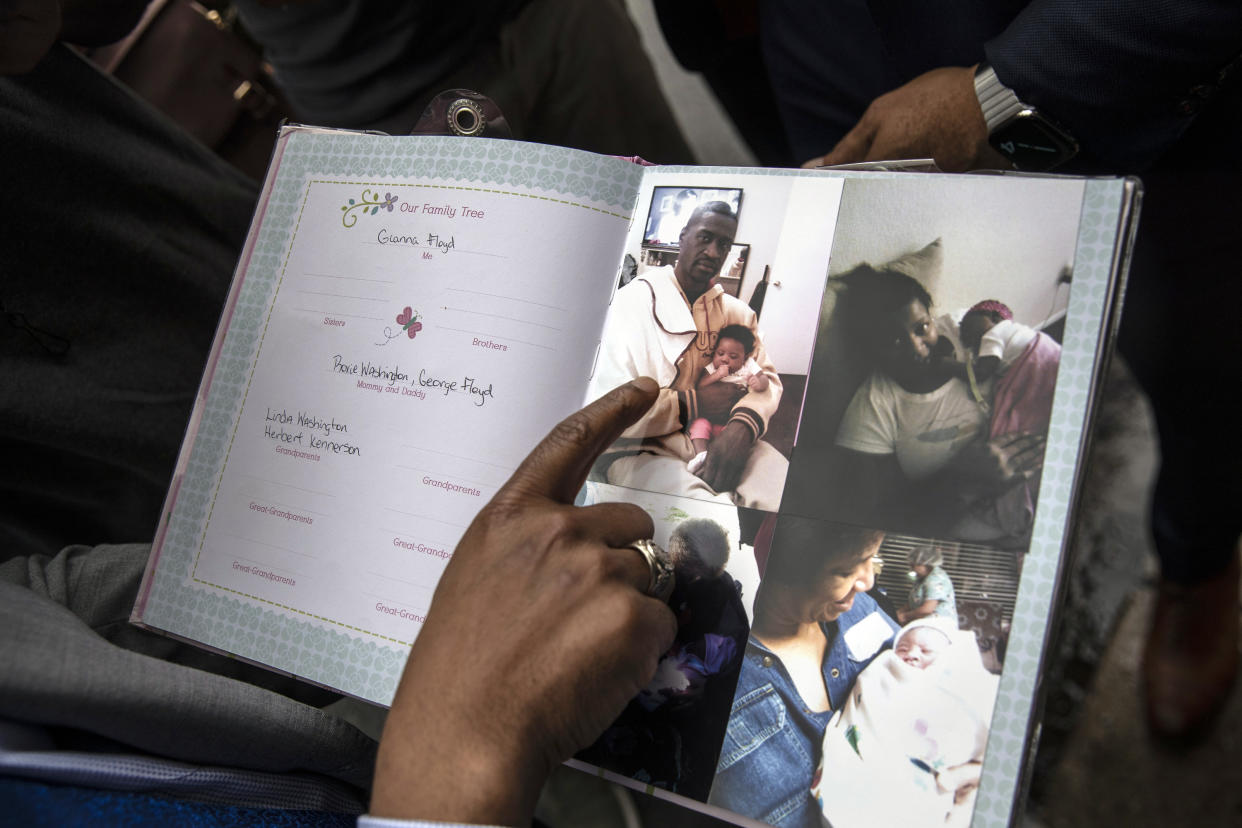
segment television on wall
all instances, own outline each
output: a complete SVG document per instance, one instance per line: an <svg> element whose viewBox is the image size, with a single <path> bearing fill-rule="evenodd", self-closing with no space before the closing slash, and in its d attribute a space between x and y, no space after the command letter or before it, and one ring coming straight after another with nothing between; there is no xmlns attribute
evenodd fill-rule
<svg viewBox="0 0 1242 828"><path fill-rule="evenodd" d="M739 216L743 190L739 188L717 188L668 186L654 188L642 242L643 246L667 249L678 249L680 233L694 209L703 204L714 201L722 201L730 205Z"/></svg>

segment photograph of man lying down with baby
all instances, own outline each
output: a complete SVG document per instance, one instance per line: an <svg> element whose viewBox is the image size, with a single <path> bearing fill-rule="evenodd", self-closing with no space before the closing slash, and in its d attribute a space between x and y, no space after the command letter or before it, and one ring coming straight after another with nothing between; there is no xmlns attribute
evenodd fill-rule
<svg viewBox="0 0 1242 828"><path fill-rule="evenodd" d="M899 202L875 182L851 180L845 183L796 449L791 459L781 510L871 525L921 536L973 541L1023 551L1029 543L1060 356L1060 342L1072 271L1082 190L1039 180L1020 181L965 177L955 180L929 179L926 188L903 187ZM1025 211L1016 212L1000 198L1015 186L1028 189Z"/></svg>

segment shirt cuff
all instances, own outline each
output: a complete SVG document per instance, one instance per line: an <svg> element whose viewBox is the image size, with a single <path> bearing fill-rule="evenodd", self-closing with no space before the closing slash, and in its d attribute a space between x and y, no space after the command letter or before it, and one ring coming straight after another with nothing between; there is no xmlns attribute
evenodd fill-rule
<svg viewBox="0 0 1242 828"><path fill-rule="evenodd" d="M764 431L764 422L757 413L748 408L738 407L733 410L729 419L729 423L736 422L740 422L747 426L751 431L753 435L753 440L757 441Z"/></svg>
<svg viewBox="0 0 1242 828"><path fill-rule="evenodd" d="M505 828L505 826L487 825L480 825L472 823L446 822L411 819L413 820L379 817L365 814L359 816L357 822L357 828Z"/></svg>
<svg viewBox="0 0 1242 828"><path fill-rule="evenodd" d="M695 390L677 391L678 407L678 414L681 426L684 428L695 419L698 419L697 404L697 395Z"/></svg>

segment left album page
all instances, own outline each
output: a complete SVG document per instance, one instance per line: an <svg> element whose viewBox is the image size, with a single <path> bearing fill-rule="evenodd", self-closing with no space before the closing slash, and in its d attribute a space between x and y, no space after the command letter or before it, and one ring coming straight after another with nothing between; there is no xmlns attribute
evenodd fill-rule
<svg viewBox="0 0 1242 828"><path fill-rule="evenodd" d="M394 137L288 126L280 139L220 324L132 621L379 704L389 703L444 566L470 520L551 426L582 403L643 170L628 162L560 148L475 138Z"/></svg>

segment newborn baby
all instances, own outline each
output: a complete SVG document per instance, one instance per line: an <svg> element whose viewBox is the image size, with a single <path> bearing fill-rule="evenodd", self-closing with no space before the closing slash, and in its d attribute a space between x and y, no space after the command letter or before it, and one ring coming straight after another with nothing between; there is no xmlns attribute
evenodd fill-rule
<svg viewBox="0 0 1242 828"><path fill-rule="evenodd" d="M893 649L880 655L860 674L845 704L828 725L824 739L821 763L813 781L812 793L819 803L826 823L835 828L882 825L917 826L969 825L973 803L973 792L986 744L998 678L984 669L972 634L959 632L942 619L924 618L910 623L900 631Z"/></svg>

